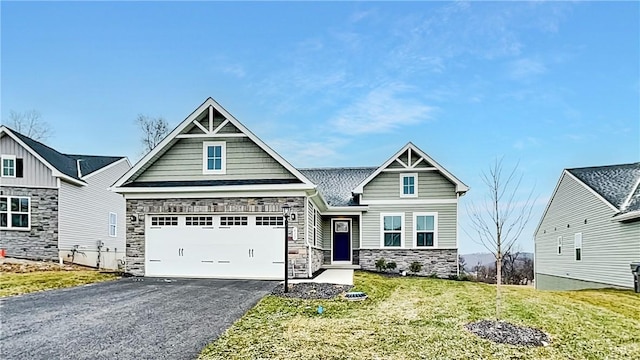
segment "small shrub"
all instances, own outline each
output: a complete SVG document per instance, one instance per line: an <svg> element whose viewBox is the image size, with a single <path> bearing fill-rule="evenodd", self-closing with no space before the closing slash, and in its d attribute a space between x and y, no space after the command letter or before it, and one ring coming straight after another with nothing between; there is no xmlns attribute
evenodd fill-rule
<svg viewBox="0 0 640 360"><path fill-rule="evenodd" d="M409 271L415 274L419 273L422 269L423 265L419 262L417 261L415 261L411 263L409 267Z"/></svg>
<svg viewBox="0 0 640 360"><path fill-rule="evenodd" d="M439 278L437 273L433 272L435 273L431 273L428 277L430 278L437 279Z"/></svg>
<svg viewBox="0 0 640 360"><path fill-rule="evenodd" d="M375 264L376 268L378 271L382 271L386 269L387 264L385 259L383 258L379 258L381 259L376 260Z"/></svg>
<svg viewBox="0 0 640 360"><path fill-rule="evenodd" d="M388 262L386 265L386 269L391 270L393 270L397 268L397 264L394 262Z"/></svg>

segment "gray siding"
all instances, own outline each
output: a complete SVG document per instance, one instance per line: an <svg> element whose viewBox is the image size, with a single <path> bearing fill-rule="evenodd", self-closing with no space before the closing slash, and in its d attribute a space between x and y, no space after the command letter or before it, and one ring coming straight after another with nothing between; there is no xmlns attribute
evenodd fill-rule
<svg viewBox="0 0 640 360"><path fill-rule="evenodd" d="M567 175L563 177L535 236L535 261L536 273L599 283L615 285L623 287L633 287L633 280L629 265L633 261L640 259L640 222L622 223L610 220L616 212L571 177ZM582 233L582 261L575 261L574 237L575 233ZM563 236L562 254L557 254L557 236ZM536 280L537 286L541 285Z"/></svg>
<svg viewBox="0 0 640 360"><path fill-rule="evenodd" d="M361 248L380 248L381 238L380 213L404 213L405 217L404 230L404 248L413 248L415 244L413 212L438 212L438 248L446 248L453 249L457 248L457 208L456 204L431 204L429 205L369 205L369 211L363 214L363 238Z"/></svg>
<svg viewBox="0 0 640 360"><path fill-rule="evenodd" d="M437 171L423 171L418 173L418 199L456 199L455 185L448 180ZM362 198L365 200L381 199L383 200L400 199L400 175L403 173L391 172L382 172L364 187ZM409 169L406 173L413 173Z"/></svg>
<svg viewBox="0 0 640 360"><path fill-rule="evenodd" d="M125 250L125 201L122 195L108 190L111 185L129 169L129 164L125 160L109 168L91 175L84 179L88 185L82 187L61 182L59 201L59 249L64 252L71 250L75 245L86 254L78 258L77 262L96 267L97 257L97 242L101 240L104 244L103 251L110 254L102 254L110 259L107 265L103 260L101 265L113 268L117 267L116 258L124 258ZM109 212L117 213L117 226L116 237L109 237Z"/></svg>
<svg viewBox="0 0 640 360"><path fill-rule="evenodd" d="M195 139L181 139L137 178L138 181L202 180L275 179L295 179L293 175L268 154L247 137L237 137L235 138ZM226 174L222 175L203 174L203 141L226 141Z"/></svg>
<svg viewBox="0 0 640 360"><path fill-rule="evenodd" d="M51 170L28 151L15 141L8 135L5 135L0 138L0 153L3 155L15 155L17 159L22 157L24 173L22 178L12 178L2 177L2 183L5 186L36 187L46 187L57 188L57 180L52 174Z"/></svg>

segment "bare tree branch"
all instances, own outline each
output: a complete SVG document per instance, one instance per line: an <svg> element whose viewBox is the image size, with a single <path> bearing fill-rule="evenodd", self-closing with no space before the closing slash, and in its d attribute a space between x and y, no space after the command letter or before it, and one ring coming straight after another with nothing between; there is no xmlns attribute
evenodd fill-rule
<svg viewBox="0 0 640 360"><path fill-rule="evenodd" d="M23 112L22 113L11 110L7 122L10 127L16 131L26 136L38 141L43 141L48 139L52 133L52 128L48 123L41 118L41 114L35 110L31 110Z"/></svg>
<svg viewBox="0 0 640 360"><path fill-rule="evenodd" d="M160 117L155 118L140 114L137 118L136 122L142 132L141 139L140 139L143 146L143 153L147 153L157 146L164 138L169 131L169 127L168 123L164 118Z"/></svg>
<svg viewBox="0 0 640 360"><path fill-rule="evenodd" d="M466 206L471 222L471 227L477 237L472 236L467 229L462 228L473 241L482 245L496 257L496 318L500 319L501 297L500 287L503 281L502 270L503 255L508 256L507 262L511 264L516 261L517 257L511 254L512 249L524 230L531 217L534 202L533 193L533 188L522 202L520 198L520 188L522 184L523 176L518 174L519 162L509 171L504 173L503 158L495 160L488 170L481 173L481 179L488 191L481 206L478 206L472 202Z"/></svg>

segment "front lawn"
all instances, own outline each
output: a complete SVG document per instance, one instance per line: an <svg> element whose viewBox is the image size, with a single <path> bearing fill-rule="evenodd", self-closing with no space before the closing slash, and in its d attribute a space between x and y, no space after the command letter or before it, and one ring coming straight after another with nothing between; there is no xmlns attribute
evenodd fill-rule
<svg viewBox="0 0 640 360"><path fill-rule="evenodd" d="M8 272L2 272L0 275L0 297L4 297L45 290L77 286L92 283L116 279L116 275L103 273L93 270L77 270L69 271L59 270L57 271L38 271L22 273Z"/></svg>
<svg viewBox="0 0 640 360"><path fill-rule="evenodd" d="M630 291L606 290L567 292L544 292L526 287L504 287L504 319L515 324L539 328L551 336L552 342L548 347L519 347L497 344L477 337L463 328L466 323L491 317L495 310L495 287L486 284L422 278L389 278L370 273L356 272L355 278L356 290L367 292L370 298L362 302L349 302L345 300L301 300L267 296L217 340L202 351L201 358L226 359L504 359L623 359L640 358L640 296ZM322 315L316 314L318 305L325 307Z"/></svg>

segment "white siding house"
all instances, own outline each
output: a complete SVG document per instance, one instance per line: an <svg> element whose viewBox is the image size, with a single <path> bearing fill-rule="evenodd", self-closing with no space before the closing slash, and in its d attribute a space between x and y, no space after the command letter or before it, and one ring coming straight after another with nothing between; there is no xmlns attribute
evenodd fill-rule
<svg viewBox="0 0 640 360"><path fill-rule="evenodd" d="M117 269L124 259L124 218L125 214L123 197L109 190L110 185L131 167L128 160L122 157L64 154L2 125L0 129L0 248L4 249L9 257L72 262L88 266L112 269Z"/></svg>
<svg viewBox="0 0 640 360"><path fill-rule="evenodd" d="M629 265L640 260L640 192L638 188L640 181L640 163L572 169L564 170L552 197L535 232L535 278L536 288L544 290L570 290L588 288L617 287L633 288L633 279Z"/></svg>

